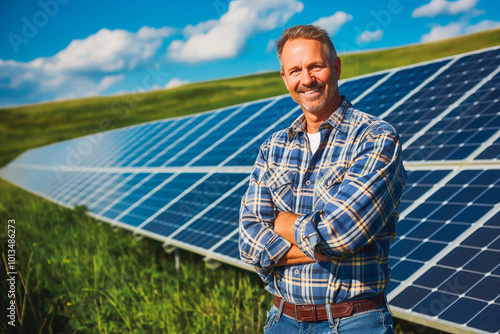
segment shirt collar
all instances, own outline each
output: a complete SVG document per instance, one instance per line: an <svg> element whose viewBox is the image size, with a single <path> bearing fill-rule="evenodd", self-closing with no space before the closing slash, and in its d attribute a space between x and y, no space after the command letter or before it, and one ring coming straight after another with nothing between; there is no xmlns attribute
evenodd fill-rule
<svg viewBox="0 0 500 334"><path fill-rule="evenodd" d="M333 112L327 120L320 125L319 130L329 127L338 129L339 131L346 132L348 131L348 126L345 121L350 119L350 115L346 115L352 111L352 105L346 97L343 94L341 97L341 102L337 109ZM305 132L306 128L306 120L303 114L295 120L289 128L289 139L293 138L294 135L299 132Z"/></svg>

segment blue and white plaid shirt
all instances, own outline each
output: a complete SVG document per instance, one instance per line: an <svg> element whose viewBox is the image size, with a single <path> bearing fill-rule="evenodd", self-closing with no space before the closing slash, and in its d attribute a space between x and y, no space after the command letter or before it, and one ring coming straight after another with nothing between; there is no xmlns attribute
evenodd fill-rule
<svg viewBox="0 0 500 334"><path fill-rule="evenodd" d="M264 282L268 282L268 291L295 304L324 304L369 297L384 292L390 278L390 269L387 261L391 242L395 237L398 214L397 207L406 184L406 173L403 167L399 137L394 128L386 122L355 109L346 98L342 97L342 103L320 127L321 143L316 153L312 154L305 128L305 119L303 115L287 129L274 133L262 145L251 175L249 187L243 198L240 213L239 243L241 259L254 267ZM294 231L296 243L305 254L314 259L315 251L331 261L285 266L274 266L291 246L291 243L275 233L273 223L279 211L294 213L301 216L295 221Z"/></svg>

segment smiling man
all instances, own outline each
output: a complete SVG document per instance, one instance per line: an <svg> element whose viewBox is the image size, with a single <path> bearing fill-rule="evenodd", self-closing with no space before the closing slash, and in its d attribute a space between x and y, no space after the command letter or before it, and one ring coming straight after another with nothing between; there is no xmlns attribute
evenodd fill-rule
<svg viewBox="0 0 500 334"><path fill-rule="evenodd" d="M264 328L264 333L393 333L392 319L385 302L385 291L390 279L390 270L387 262L390 245L395 236L398 217L397 207L406 183L406 173L403 167L399 137L393 127L384 121L355 109L345 96L339 94L338 86L341 70L341 62L326 31L311 25L288 28L277 43L277 51L283 80L292 98L301 106L303 113L289 128L274 133L262 145L250 178L250 185L241 203L239 244L241 259L254 267L275 299Z"/></svg>

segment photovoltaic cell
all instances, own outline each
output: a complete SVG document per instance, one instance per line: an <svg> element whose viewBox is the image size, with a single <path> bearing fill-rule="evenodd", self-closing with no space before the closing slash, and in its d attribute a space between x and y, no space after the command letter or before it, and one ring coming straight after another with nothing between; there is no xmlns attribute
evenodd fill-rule
<svg viewBox="0 0 500 334"><path fill-rule="evenodd" d="M120 150L117 150L116 154L109 161L106 166L120 167L118 166L128 166L129 162L136 158L141 151L144 147L149 147L155 141L157 136L164 130L164 124L160 123L155 123L146 128L142 131L130 137Z"/></svg>
<svg viewBox="0 0 500 334"><path fill-rule="evenodd" d="M399 206L399 211L403 213L405 209L412 204L446 176L450 173L450 170L437 170L435 171L423 170L421 171L412 171L408 173L407 185L404 192L404 196L402 196ZM401 221L398 226L398 229L401 229ZM403 230L404 233L408 230ZM397 231L400 233L400 230Z"/></svg>
<svg viewBox="0 0 500 334"><path fill-rule="evenodd" d="M89 176L86 180L86 182L82 182L78 188L74 188L72 192L65 195L62 199L67 205L72 207L80 204L85 197L89 196L98 189L103 182L109 178L109 173L104 173L95 173Z"/></svg>
<svg viewBox="0 0 500 334"><path fill-rule="evenodd" d="M234 258L238 258L239 256L238 242L238 238L237 234L234 234L231 238L227 240L222 244L214 250L214 251L223 255L228 256Z"/></svg>
<svg viewBox="0 0 500 334"><path fill-rule="evenodd" d="M115 201L120 200L127 195L130 190L136 185L140 184L147 177L151 175L147 173L137 173L131 174L125 173L120 175L114 186L106 193L101 197L95 200L87 206L90 211L96 214L100 214L104 212L113 205L115 204Z"/></svg>
<svg viewBox="0 0 500 334"><path fill-rule="evenodd" d="M155 159L158 154L171 147L179 138L184 132L182 131L187 131L192 123L198 118L193 117L191 118L185 118L179 119L170 124L164 126L158 134L153 137L150 145L145 145L133 156L133 160L127 161L127 166L143 167Z"/></svg>
<svg viewBox="0 0 500 334"><path fill-rule="evenodd" d="M91 194L87 196L81 196L79 201L79 205L84 205L89 208L95 203L105 196L109 192L122 182L128 177L130 176L130 173L110 173L105 176L103 182L101 182Z"/></svg>
<svg viewBox="0 0 500 334"><path fill-rule="evenodd" d="M82 159L82 161L74 166L92 166L94 162L100 167L111 167L116 166L125 155L126 153L130 153L131 148L138 148L137 144L142 141L141 138L145 138L148 132L156 128L156 123L148 123L136 129L135 127L128 128L128 131L124 131L123 135L114 141L109 143L112 144L113 150L108 150L107 155L103 155L99 161L94 161L88 164L86 163L87 159ZM85 146L91 146L89 147L99 146L96 142L93 146L90 139ZM73 147L73 152L80 152L84 150ZM77 156L79 156L84 154L78 154Z"/></svg>
<svg viewBox="0 0 500 334"><path fill-rule="evenodd" d="M384 72L379 74L371 75L367 77L363 77L358 79L355 78L348 81L339 82L339 90L340 94L348 94L349 99L352 101L356 99L368 89L375 84L380 80L388 74Z"/></svg>
<svg viewBox="0 0 500 334"><path fill-rule="evenodd" d="M261 144L273 133L276 131L288 128L301 114L301 110L299 109L295 110L295 112L292 111L294 107L293 105L290 105L290 109L282 110L285 112L289 111L289 115L282 120L274 124L277 124L271 129L267 131L264 131L259 134L258 140L251 140L250 144L243 150L236 155L231 159L223 164L226 166L250 166L254 164L257 155L260 149Z"/></svg>
<svg viewBox="0 0 500 334"><path fill-rule="evenodd" d="M500 171L467 170L461 172L440 187L420 204L408 212L404 211L404 216L398 224L397 231L398 236L391 246L390 256L391 260L392 278L391 291L414 273L416 269L420 268L467 230L474 223L493 208L496 203L491 203L489 193L500 190ZM409 173L409 182L402 199L403 207L408 208L412 202L418 203L418 199L431 190L439 181L435 176L446 177L445 171L417 171ZM433 180L427 184L424 179Z"/></svg>
<svg viewBox="0 0 500 334"><path fill-rule="evenodd" d="M179 138L178 132L175 132L171 125L160 124L160 125L150 130L128 148L128 152L118 159L117 166L143 166L137 163L148 155L150 149L161 141L162 145L167 142L168 139L175 140ZM192 120L185 120L183 126L189 127L192 123L203 124L207 118L214 114L206 113L193 118ZM156 146L160 148L160 145Z"/></svg>
<svg viewBox="0 0 500 334"><path fill-rule="evenodd" d="M238 219L240 203L247 186L245 185L237 189L213 208L197 219L196 223L189 226L176 235L174 239L194 245L199 247L208 249L224 238L230 233L235 231L238 227ZM241 179L248 176L242 173ZM239 249L236 247L236 253ZM222 254L228 255L226 252Z"/></svg>
<svg viewBox="0 0 500 334"><path fill-rule="evenodd" d="M19 168L15 169L11 168L5 171L5 175L10 177L10 179L13 183L20 184L26 184L31 189L36 192L45 193L46 191L50 191L54 173L50 171L40 170L35 170L24 168ZM27 174L25 178L20 176L20 173Z"/></svg>
<svg viewBox="0 0 500 334"><path fill-rule="evenodd" d="M462 57L439 75L384 118L398 130L401 136L403 144L419 131L432 120L437 117L451 105L497 68L500 55L500 50L497 49L484 52L480 55L474 54ZM414 152L405 152L408 156L413 157ZM415 159L424 160L419 155Z"/></svg>
<svg viewBox="0 0 500 334"><path fill-rule="evenodd" d="M210 176L191 191L181 198L146 225L142 229L165 236L169 236L174 232L193 218L234 187L238 183L248 176L247 174L233 173L217 173ZM191 230L195 230L210 213L206 213L195 222L187 227ZM216 231L220 226L213 224L209 227L212 232ZM207 234L203 236L198 236L198 241L204 237L211 237ZM198 246L194 241L192 245Z"/></svg>
<svg viewBox="0 0 500 334"><path fill-rule="evenodd" d="M120 197L118 202L115 201L111 203L111 206L104 208L105 212L101 212L98 214L110 219L114 219L119 216L137 202L150 192L154 190L158 186L172 175L171 173L160 173L147 175L136 185L140 185L139 187L135 187L135 185L131 185L130 189ZM136 220L133 225L134 226L141 224Z"/></svg>
<svg viewBox="0 0 500 334"><path fill-rule="evenodd" d="M235 115L231 118L230 122L224 122L217 126L216 131L212 131L201 141L199 141L187 151L168 162L163 165L165 166L174 166L178 167L188 165L194 160L205 155L207 149L220 140L237 126L244 122L255 113L257 113L271 101L263 101L244 107Z"/></svg>
<svg viewBox="0 0 500 334"><path fill-rule="evenodd" d="M497 88L500 82L500 74L497 74L492 81L488 82L451 112L409 146L405 151L407 160L458 160L465 159L481 145L498 132L500 125L500 108L498 102L500 96L500 92Z"/></svg>
<svg viewBox="0 0 500 334"><path fill-rule="evenodd" d="M478 160L499 160L500 158L500 137L499 137L490 145L483 150L475 159Z"/></svg>
<svg viewBox="0 0 500 334"><path fill-rule="evenodd" d="M133 192L130 196L135 196L140 199L144 199L141 203L119 219L120 221L134 226L138 226L144 222L150 217L172 201L175 198L202 178L206 174L198 173L184 173L176 176L171 180L165 183L168 175L159 174L154 176L151 180L151 187L142 187Z"/></svg>
<svg viewBox="0 0 500 334"><path fill-rule="evenodd" d="M356 108L363 111L378 117L386 111L441 68L449 62L449 60L444 60L446 61L435 62L398 71L384 82L383 84L377 87L371 92L355 104Z"/></svg>
<svg viewBox="0 0 500 334"><path fill-rule="evenodd" d="M480 330L497 332L500 327L479 321L492 311L487 307L500 296L500 272L494 272L500 266L500 228L487 224L496 219L498 212L483 225L479 227L435 264L431 266L411 284L390 300L391 305L448 321L452 321L462 325ZM415 253L420 248L436 239L435 243L444 241L446 246L453 242L490 211L498 204L498 192L500 188L500 170L464 170L456 175L432 195L426 199L424 205L440 203L434 210L429 209L428 215L423 217L420 221L413 219L413 229L398 238L398 242L394 243L391 250L391 257L412 259L413 262L423 261L418 268L422 268L430 258L415 258ZM396 263L391 272L401 279L408 279L415 271L407 273L411 275L400 275L397 263L393 258L392 263ZM413 210L404 218L403 222L411 219ZM394 281L391 285L392 289L398 286L400 282ZM436 244L427 247L430 251ZM471 210L474 214L464 214ZM452 205L450 210L443 210ZM403 266L405 273L408 266ZM418 298L414 297L418 290ZM434 255L439 254L438 248ZM441 215L436 215L441 210Z"/></svg>
<svg viewBox="0 0 500 334"><path fill-rule="evenodd" d="M296 105L291 98L285 98L278 101L272 106L264 111L261 115L250 120L246 125L223 140L220 144L213 148L210 152L194 162L192 166L217 166L256 137L260 137L266 130L268 128L273 125L282 117L293 109Z"/></svg>
<svg viewBox="0 0 500 334"><path fill-rule="evenodd" d="M196 126L195 131L191 132L189 135L179 138L182 133L174 137L177 141L173 141L169 146L161 145L159 145L157 150L155 150L148 155L149 159L144 159L143 163L139 163L138 166L141 166L147 162L147 166L156 167L166 164L187 150L190 150L192 146L201 141L205 141L205 136L214 131L222 124L226 122L230 122L232 118L237 110L237 108L229 108L218 112L211 114L209 118L202 123L201 122L195 122L192 126ZM161 150L165 146L166 149Z"/></svg>
<svg viewBox="0 0 500 334"><path fill-rule="evenodd" d="M68 193L72 192L84 182L89 178L90 174L83 172L60 172L55 174L57 175L52 179L50 186L51 190L44 193L49 197L49 198L60 203L67 204L63 200Z"/></svg>

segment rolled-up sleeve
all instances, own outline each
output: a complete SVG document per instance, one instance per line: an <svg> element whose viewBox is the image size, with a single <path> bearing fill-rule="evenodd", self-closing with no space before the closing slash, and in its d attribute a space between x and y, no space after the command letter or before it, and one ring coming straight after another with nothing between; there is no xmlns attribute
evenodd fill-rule
<svg viewBox="0 0 500 334"><path fill-rule="evenodd" d="M406 173L403 167L399 137L394 129L388 123L380 122L375 124L363 135L363 139L340 185L321 211L315 211L301 216L296 220L294 232L296 241L299 247L304 253L313 258L315 252L330 258L342 258L351 255L372 241L386 224L393 215L397 215L397 207L406 184Z"/></svg>
<svg viewBox="0 0 500 334"><path fill-rule="evenodd" d="M246 263L252 265L264 282L268 282L270 279L274 270L274 266L291 247L291 243L286 240L274 232L274 221L277 214L277 210L273 202L271 191L266 183L263 179L267 169L266 155L267 141L261 147L259 154L250 177L249 187L242 200L240 209L239 232L239 247L241 260Z"/></svg>

